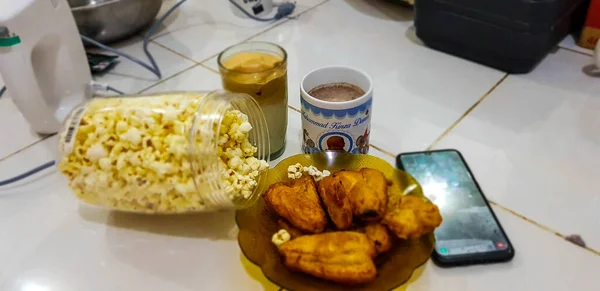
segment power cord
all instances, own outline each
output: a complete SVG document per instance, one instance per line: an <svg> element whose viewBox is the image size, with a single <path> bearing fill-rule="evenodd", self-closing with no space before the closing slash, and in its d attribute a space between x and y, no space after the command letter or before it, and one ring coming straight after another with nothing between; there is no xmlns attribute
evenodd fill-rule
<svg viewBox="0 0 600 291"><path fill-rule="evenodd" d="M50 161L52 162L48 162L29 171L20 175L14 177L6 180L0 181L0 186L3 186L19 181L28 177L42 171L55 165L55 161Z"/></svg>
<svg viewBox="0 0 600 291"><path fill-rule="evenodd" d="M188 0L181 0L167 11L158 21L154 23L151 27L146 33L144 38L143 45L144 52L150 62L150 65L126 53L107 46L88 37L81 35L83 41L96 46L100 48L118 55L123 57L147 69L156 75L160 79L162 79L162 74L159 67L156 62L153 56L150 52L148 48L150 42L150 38L154 35L156 31L172 13L184 3ZM116 92L120 92L113 89L112 87L112 91ZM111 87L108 89L111 90Z"/></svg>
<svg viewBox="0 0 600 291"><path fill-rule="evenodd" d="M150 38L155 34L157 29L162 25L167 18L187 0L182 0L169 9L159 20L152 25L145 35L143 45L144 52L150 62L150 65L124 52L119 51L94 40L88 37L81 35L80 36L84 42L91 44L125 58L145 68L154 74L160 79L162 79L162 73L153 56L150 52L148 48L150 42ZM281 19L292 14L296 7L295 2L288 2L278 5L278 9L276 15L271 18L265 19L254 16L233 0L228 0L247 16L253 20L267 22ZM106 86L105 90L114 92L123 95L125 93L110 86ZM6 91L6 85L0 91L0 99Z"/></svg>
<svg viewBox="0 0 600 291"><path fill-rule="evenodd" d="M130 55L112 48L85 36L81 35L82 40L93 45L121 56L147 69L153 73L160 79L162 78L162 73L154 58L148 49L150 39L155 33L157 28L178 8L188 0L182 0L167 11L147 32L144 38L143 48L146 55L151 64L149 65L138 59ZM296 6L295 3L284 3L278 6L278 10L275 16L269 19L265 19L259 18L249 13L238 4L232 0L228 0L250 18L262 22L277 20L292 14ZM0 181L0 186L4 186L24 179L51 167L55 165L55 161L50 161L27 172L9 179ZM123 95L125 93L108 85L93 83L94 88L106 91L111 91ZM6 90L6 85L0 91L0 98Z"/></svg>

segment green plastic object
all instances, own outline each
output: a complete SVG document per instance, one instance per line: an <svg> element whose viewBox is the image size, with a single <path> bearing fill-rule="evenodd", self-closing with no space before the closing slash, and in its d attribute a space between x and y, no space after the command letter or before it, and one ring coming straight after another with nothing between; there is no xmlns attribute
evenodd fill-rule
<svg viewBox="0 0 600 291"><path fill-rule="evenodd" d="M21 43L21 40L19 36L15 36L11 37L5 38L0 38L0 47L10 47Z"/></svg>

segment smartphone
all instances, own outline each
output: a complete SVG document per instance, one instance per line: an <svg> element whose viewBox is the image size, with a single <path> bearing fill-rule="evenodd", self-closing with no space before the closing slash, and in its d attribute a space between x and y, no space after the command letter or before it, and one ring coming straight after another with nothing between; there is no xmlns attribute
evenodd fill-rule
<svg viewBox="0 0 600 291"><path fill-rule="evenodd" d="M449 149L421 152L404 153L397 156L397 167L411 174L421 185L426 196L439 207L443 220L442 224L434 232L436 240L434 251L432 255L433 261L440 266L446 267L484 263L508 261L514 257L514 248L495 215L462 155L456 150Z"/></svg>

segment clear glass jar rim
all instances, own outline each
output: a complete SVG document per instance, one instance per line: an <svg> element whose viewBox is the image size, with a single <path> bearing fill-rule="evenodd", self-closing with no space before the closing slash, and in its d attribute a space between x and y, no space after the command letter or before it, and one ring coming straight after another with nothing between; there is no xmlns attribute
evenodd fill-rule
<svg viewBox="0 0 600 291"><path fill-rule="evenodd" d="M232 72L238 74L257 74L269 72L278 69L287 64L287 58L288 56L286 50L282 47L274 43L269 42L257 41L250 42L245 42L240 44L236 44L227 48L221 52L218 56L217 63L218 61L219 68L227 72ZM244 45L250 44L263 44L267 45L272 46L280 50L283 54L283 60L276 66L272 68L263 71L253 72L243 72L228 68L223 65L223 58L224 54L233 49L239 46Z"/></svg>
<svg viewBox="0 0 600 291"><path fill-rule="evenodd" d="M211 201L213 206L219 208L243 208L253 205L260 196L261 186L266 180L267 171L258 176L257 185L250 197L239 200L226 200L223 183L220 179L221 175L218 165L219 156L217 157L219 133L224 114L229 108L239 110L247 115L253 127L257 149L256 158L270 162L270 145L268 129L265 117L258 103L250 96L246 94L221 91L213 91L204 96L198 107L189 136L190 140L189 155L192 171L200 176L195 176L194 181L198 190L201 191L202 185L208 185L212 193L205 193L205 198ZM214 133L208 142L199 147L195 140L198 132ZM214 111L205 115L201 111L212 108ZM196 171L203 168L210 169L206 172ZM199 122L200 118L205 121L203 125ZM216 132L211 131L216 126Z"/></svg>

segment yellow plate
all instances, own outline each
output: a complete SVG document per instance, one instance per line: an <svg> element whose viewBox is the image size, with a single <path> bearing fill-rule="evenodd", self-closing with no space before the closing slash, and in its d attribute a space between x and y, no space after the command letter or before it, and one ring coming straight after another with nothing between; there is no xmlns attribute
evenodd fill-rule
<svg viewBox="0 0 600 291"><path fill-rule="evenodd" d="M291 271L284 266L275 245L271 243L271 236L278 231L277 219L266 208L265 202L261 198L252 208L236 211L236 221L240 230L238 237L239 244L242 251L250 261L259 266L266 277L276 284L288 290L298 291L303 290L338 290L342 291L361 290L375 291L380 290L391 290L408 281L413 271L427 261L434 248L434 236L430 234L414 240L400 240L392 250L376 259L378 275L375 280L365 285L350 287L323 280L304 274ZM288 180L287 173L288 166L299 163L305 166L313 165L320 170L326 169L335 172L343 169L356 170L367 167L381 171L392 183L388 190L390 205L397 203L402 195L412 195L425 198L421 188L414 178L405 172L394 168L384 160L368 155L353 155L348 153L332 152L326 152L309 155L295 155L282 161L268 173L267 185Z"/></svg>

